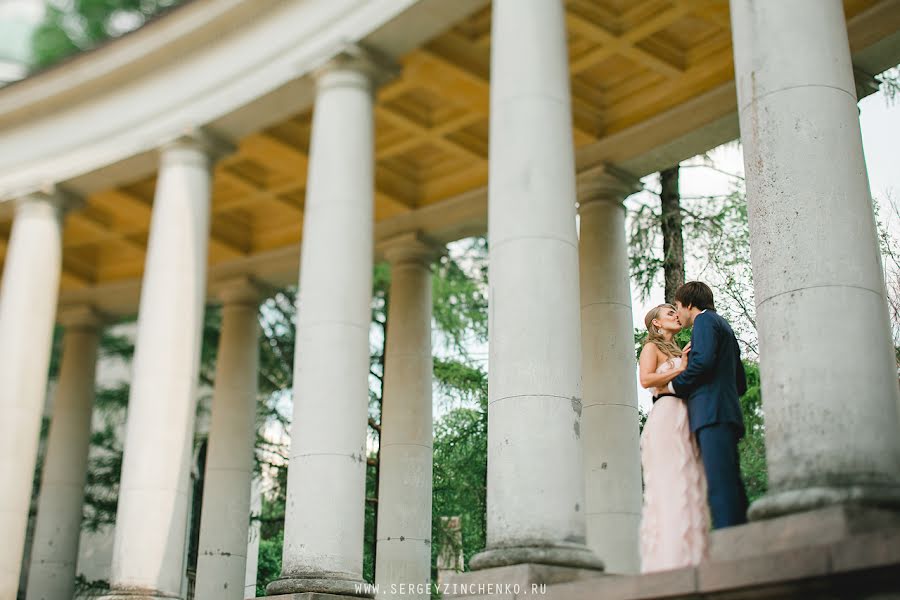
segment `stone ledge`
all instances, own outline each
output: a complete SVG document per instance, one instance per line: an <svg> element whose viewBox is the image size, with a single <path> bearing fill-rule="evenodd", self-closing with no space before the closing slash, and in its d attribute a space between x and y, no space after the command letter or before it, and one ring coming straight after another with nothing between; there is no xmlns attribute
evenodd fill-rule
<svg viewBox="0 0 900 600"><path fill-rule="evenodd" d="M300 593L269 595L262 597L266 600L361 600L361 598L356 596L352 596L322 593L318 592L305 592Z"/></svg>
<svg viewBox="0 0 900 600"><path fill-rule="evenodd" d="M868 598L900 598L900 527L889 530L854 536L844 540L726 561L709 561L696 568L688 568L643 575L606 575L549 586L544 597L554 600L629 600L717 598L824 598L845 597L857 599Z"/></svg>
<svg viewBox="0 0 900 600"><path fill-rule="evenodd" d="M835 543L862 534L889 529L900 529L900 512L863 507L845 506L834 506L751 523L716 531L711 536L710 560L714 562L734 560L793 549Z"/></svg>
<svg viewBox="0 0 900 600"><path fill-rule="evenodd" d="M697 591L714 592L738 588L782 583L786 581L824 576L829 574L830 554L821 547L810 547L731 561L701 563L697 568Z"/></svg>
<svg viewBox="0 0 900 600"><path fill-rule="evenodd" d="M539 564L527 563L460 573L449 573L441 587L444 597L461 598L472 598L483 597L479 594L461 593L460 586L465 586L464 590L470 590L472 586L496 586L491 593L483 595L494 600L501 600L507 597L511 600L531 594L532 586L545 585L548 594L551 586L567 582L593 580L597 578L599 572L594 570ZM507 586L514 589L518 586L519 592L518 596L513 592L506 592Z"/></svg>

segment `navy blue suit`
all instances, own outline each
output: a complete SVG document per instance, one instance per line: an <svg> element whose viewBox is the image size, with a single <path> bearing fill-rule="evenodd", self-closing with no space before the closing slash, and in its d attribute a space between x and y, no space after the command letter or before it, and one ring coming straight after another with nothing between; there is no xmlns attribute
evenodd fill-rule
<svg viewBox="0 0 900 600"><path fill-rule="evenodd" d="M670 382L676 395L686 400L691 428L696 435L707 476L708 496L713 525L715 529L746 523L747 497L741 477L737 443L744 433L744 425L738 398L746 391L745 373L740 358L740 350L732 329L726 320L712 310L707 310L694 318L688 365L687 369Z"/></svg>

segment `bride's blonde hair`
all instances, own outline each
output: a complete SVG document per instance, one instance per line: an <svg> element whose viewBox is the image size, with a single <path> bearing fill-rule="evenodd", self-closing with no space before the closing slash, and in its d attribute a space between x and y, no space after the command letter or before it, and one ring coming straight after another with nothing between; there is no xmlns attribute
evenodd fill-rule
<svg viewBox="0 0 900 600"><path fill-rule="evenodd" d="M666 340L656 327L653 326L653 321L659 317L660 312L664 309L668 309L677 310L672 304L661 304L650 310L645 317L645 325L648 331L648 337L646 341L654 344L667 356L671 358L682 356L682 350L674 340Z"/></svg>

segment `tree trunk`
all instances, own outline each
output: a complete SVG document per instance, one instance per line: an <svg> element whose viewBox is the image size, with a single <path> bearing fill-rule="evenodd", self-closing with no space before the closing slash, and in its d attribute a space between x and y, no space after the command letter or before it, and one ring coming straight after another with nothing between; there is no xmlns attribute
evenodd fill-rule
<svg viewBox="0 0 900 600"><path fill-rule="evenodd" d="M661 228L663 240L664 259L663 263L665 282L665 302L674 303L676 289L685 282L683 237L682 232L682 219L680 203L679 176L679 165L660 172L661 186Z"/></svg>

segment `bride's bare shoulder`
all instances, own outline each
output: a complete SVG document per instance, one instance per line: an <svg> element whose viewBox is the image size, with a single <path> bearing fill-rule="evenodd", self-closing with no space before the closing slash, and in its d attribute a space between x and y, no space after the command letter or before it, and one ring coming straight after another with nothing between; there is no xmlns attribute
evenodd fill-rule
<svg viewBox="0 0 900 600"><path fill-rule="evenodd" d="M645 362L652 357L656 367L667 359L655 343L647 341L643 346L640 353L639 358L640 362Z"/></svg>

